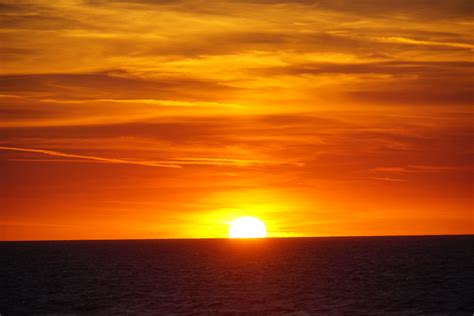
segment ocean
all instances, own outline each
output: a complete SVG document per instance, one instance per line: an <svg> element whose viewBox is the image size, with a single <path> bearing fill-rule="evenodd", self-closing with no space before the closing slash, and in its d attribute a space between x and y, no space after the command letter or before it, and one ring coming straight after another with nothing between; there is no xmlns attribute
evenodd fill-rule
<svg viewBox="0 0 474 316"><path fill-rule="evenodd" d="M170 314L217 315L328 315L474 315L474 236L424 236L420 237L345 237L323 238L274 238L251 240L208 239L194 240L147 240L0 242L0 315L32 314L39 315L165 315Z"/></svg>

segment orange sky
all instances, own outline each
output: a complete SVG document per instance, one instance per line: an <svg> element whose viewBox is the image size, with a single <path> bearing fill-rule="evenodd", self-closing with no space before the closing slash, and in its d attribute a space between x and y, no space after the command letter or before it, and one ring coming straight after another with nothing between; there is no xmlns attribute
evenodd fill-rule
<svg viewBox="0 0 474 316"><path fill-rule="evenodd" d="M267 224L268 236L387 235L412 234L474 234L473 209L473 42L472 2L459 0L314 1L240 0L208 1L95 0L17 1L0 1L1 22L0 113L0 236L1 240L226 237L229 221L240 215L258 216Z"/></svg>

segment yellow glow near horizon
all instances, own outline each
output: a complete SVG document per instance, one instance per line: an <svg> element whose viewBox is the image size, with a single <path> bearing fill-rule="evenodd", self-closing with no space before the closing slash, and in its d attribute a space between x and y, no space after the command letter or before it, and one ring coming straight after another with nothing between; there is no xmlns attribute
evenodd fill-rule
<svg viewBox="0 0 474 316"><path fill-rule="evenodd" d="M259 219L254 217L248 216L238 218L230 223L229 234L229 238L262 238L266 237L266 228L264 223Z"/></svg>

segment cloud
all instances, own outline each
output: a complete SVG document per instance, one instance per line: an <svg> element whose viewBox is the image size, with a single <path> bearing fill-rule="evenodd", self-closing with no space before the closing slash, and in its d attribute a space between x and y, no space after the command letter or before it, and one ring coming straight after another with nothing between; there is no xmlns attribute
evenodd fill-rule
<svg viewBox="0 0 474 316"><path fill-rule="evenodd" d="M158 99L165 96L169 97L178 93L183 99L188 100L195 94L194 98L207 99L204 92L210 89L223 92L231 90L214 82L199 79L187 78L141 78L122 70L109 70L104 72L73 74L38 74L6 75L0 76L1 90L3 94L21 93L25 95L51 97L67 99L69 98L86 100L95 98L106 99L132 98L137 99ZM177 98L165 98L175 100Z"/></svg>
<svg viewBox="0 0 474 316"><path fill-rule="evenodd" d="M459 0L451 2L395 1L380 3L365 1L355 4L349 1L298 1L289 3L278 1L219 1L211 4L193 0L183 1L99 1L71 2L59 4L40 1L7 3L2 6L4 16L9 20L4 26L2 49L7 57L2 68L2 94L16 94L29 97L31 102L42 100L62 100L69 103L82 100L171 100L179 102L234 104L243 105L250 112L271 113L289 105L297 111L311 112L326 107L353 107L355 103L379 107L394 104L412 105L469 104L472 73L471 55L473 46L468 23L469 2Z"/></svg>
<svg viewBox="0 0 474 316"><path fill-rule="evenodd" d="M448 166L450 165L441 166L443 165L410 165L406 167L378 167L370 170L377 173L413 173L448 172L470 172L474 171L474 166L454 165Z"/></svg>
<svg viewBox="0 0 474 316"><path fill-rule="evenodd" d="M263 160L245 159L225 158L201 157L195 158L194 156L189 158L179 158L171 159L171 162L178 164L206 165L212 165L216 166L221 165L237 166L260 165L290 165L300 167L304 166L304 163L294 162L277 161Z"/></svg>
<svg viewBox="0 0 474 316"><path fill-rule="evenodd" d="M448 2L441 0L431 1L427 2L423 0L391 0L380 2L369 0L355 1L345 0L340 1L324 0L317 1L309 0L292 1L293 4L306 6L314 10L328 10L336 12L343 12L357 15L363 17L381 17L392 16L404 18L408 17L422 19L452 19L456 18L463 19L468 19L470 10L472 10L472 3L467 0L455 0ZM252 3L258 3L266 5L288 5L288 2L280 0L235 0L235 2Z"/></svg>
<svg viewBox="0 0 474 316"><path fill-rule="evenodd" d="M137 161L120 159L81 155L71 154L55 151L39 149L24 148L8 147L0 146L0 150L16 151L23 152L37 153L52 156L74 158L78 158L82 159L102 162L122 164L126 164L146 166L154 167L173 168L180 168L180 166L171 164L165 162L145 161Z"/></svg>
<svg viewBox="0 0 474 316"><path fill-rule="evenodd" d="M361 79L355 80L351 85L350 81L343 90L350 99L364 101L369 103L413 105L417 104L426 105L444 105L448 103L452 105L461 104L468 105L472 103L472 80L474 65L471 61L385 61L381 62L357 63L312 63L264 69L260 70L263 74L274 76L316 76L320 79L330 75L349 76L354 76Z"/></svg>
<svg viewBox="0 0 474 316"><path fill-rule="evenodd" d="M378 37L380 38L375 38L376 41L392 43L398 43L412 45L438 46L442 47L443 46L457 48L464 48L472 50L474 49L474 45L469 43L444 42L431 41L411 39L410 38L398 37Z"/></svg>
<svg viewBox="0 0 474 316"><path fill-rule="evenodd" d="M316 74L314 75L331 73L340 74L388 74L392 75L401 74L426 74L453 75L460 75L464 74L466 77L472 74L474 67L474 63L470 61L442 61L438 62L430 61L398 61L393 61L371 62L366 63L362 62L350 63L312 63L288 66L289 67L277 67L266 69L262 69L263 72L268 74L289 75Z"/></svg>
<svg viewBox="0 0 474 316"><path fill-rule="evenodd" d="M63 100L59 99L42 99L39 101L48 103L71 104L76 104L99 103L123 103L128 104L132 103L163 106L172 107L221 107L242 108L243 106L236 104L230 104L215 102L205 102L199 101L191 102L171 100L147 99L98 99L76 100L67 99Z"/></svg>
<svg viewBox="0 0 474 316"><path fill-rule="evenodd" d="M15 158L11 159L15 161L39 162L43 161L55 162L82 162L81 159L87 160L96 162L137 165L153 167L174 168L181 168L185 165L206 166L234 166L239 167L254 166L277 165L290 165L298 167L304 166L304 163L295 162L271 160L245 159L234 158L214 157L171 157L165 160L156 161L154 160L141 160L121 159L84 155L73 154L49 150L40 149L24 148L0 146L0 150L22 152L37 153L50 156L72 158L67 160L52 160ZM80 159L81 160L75 160L74 158ZM171 153L166 154L171 155Z"/></svg>
<svg viewBox="0 0 474 316"><path fill-rule="evenodd" d="M384 177L370 177L369 179L381 181L396 182L404 182L408 180L399 178Z"/></svg>

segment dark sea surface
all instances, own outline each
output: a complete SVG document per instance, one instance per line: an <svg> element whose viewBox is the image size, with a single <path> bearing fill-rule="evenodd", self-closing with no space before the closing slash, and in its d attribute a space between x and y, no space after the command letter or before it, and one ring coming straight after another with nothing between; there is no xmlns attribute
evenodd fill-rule
<svg viewBox="0 0 474 316"><path fill-rule="evenodd" d="M30 242L0 242L0 311L1 315L32 314L79 315L100 314L158 315L169 314L219 314L238 315L242 314L299 315L337 314L350 315L382 314L403 315L411 314L472 315L474 311L474 236L380 237L306 238L243 240L210 239L206 240L82 241Z"/></svg>

